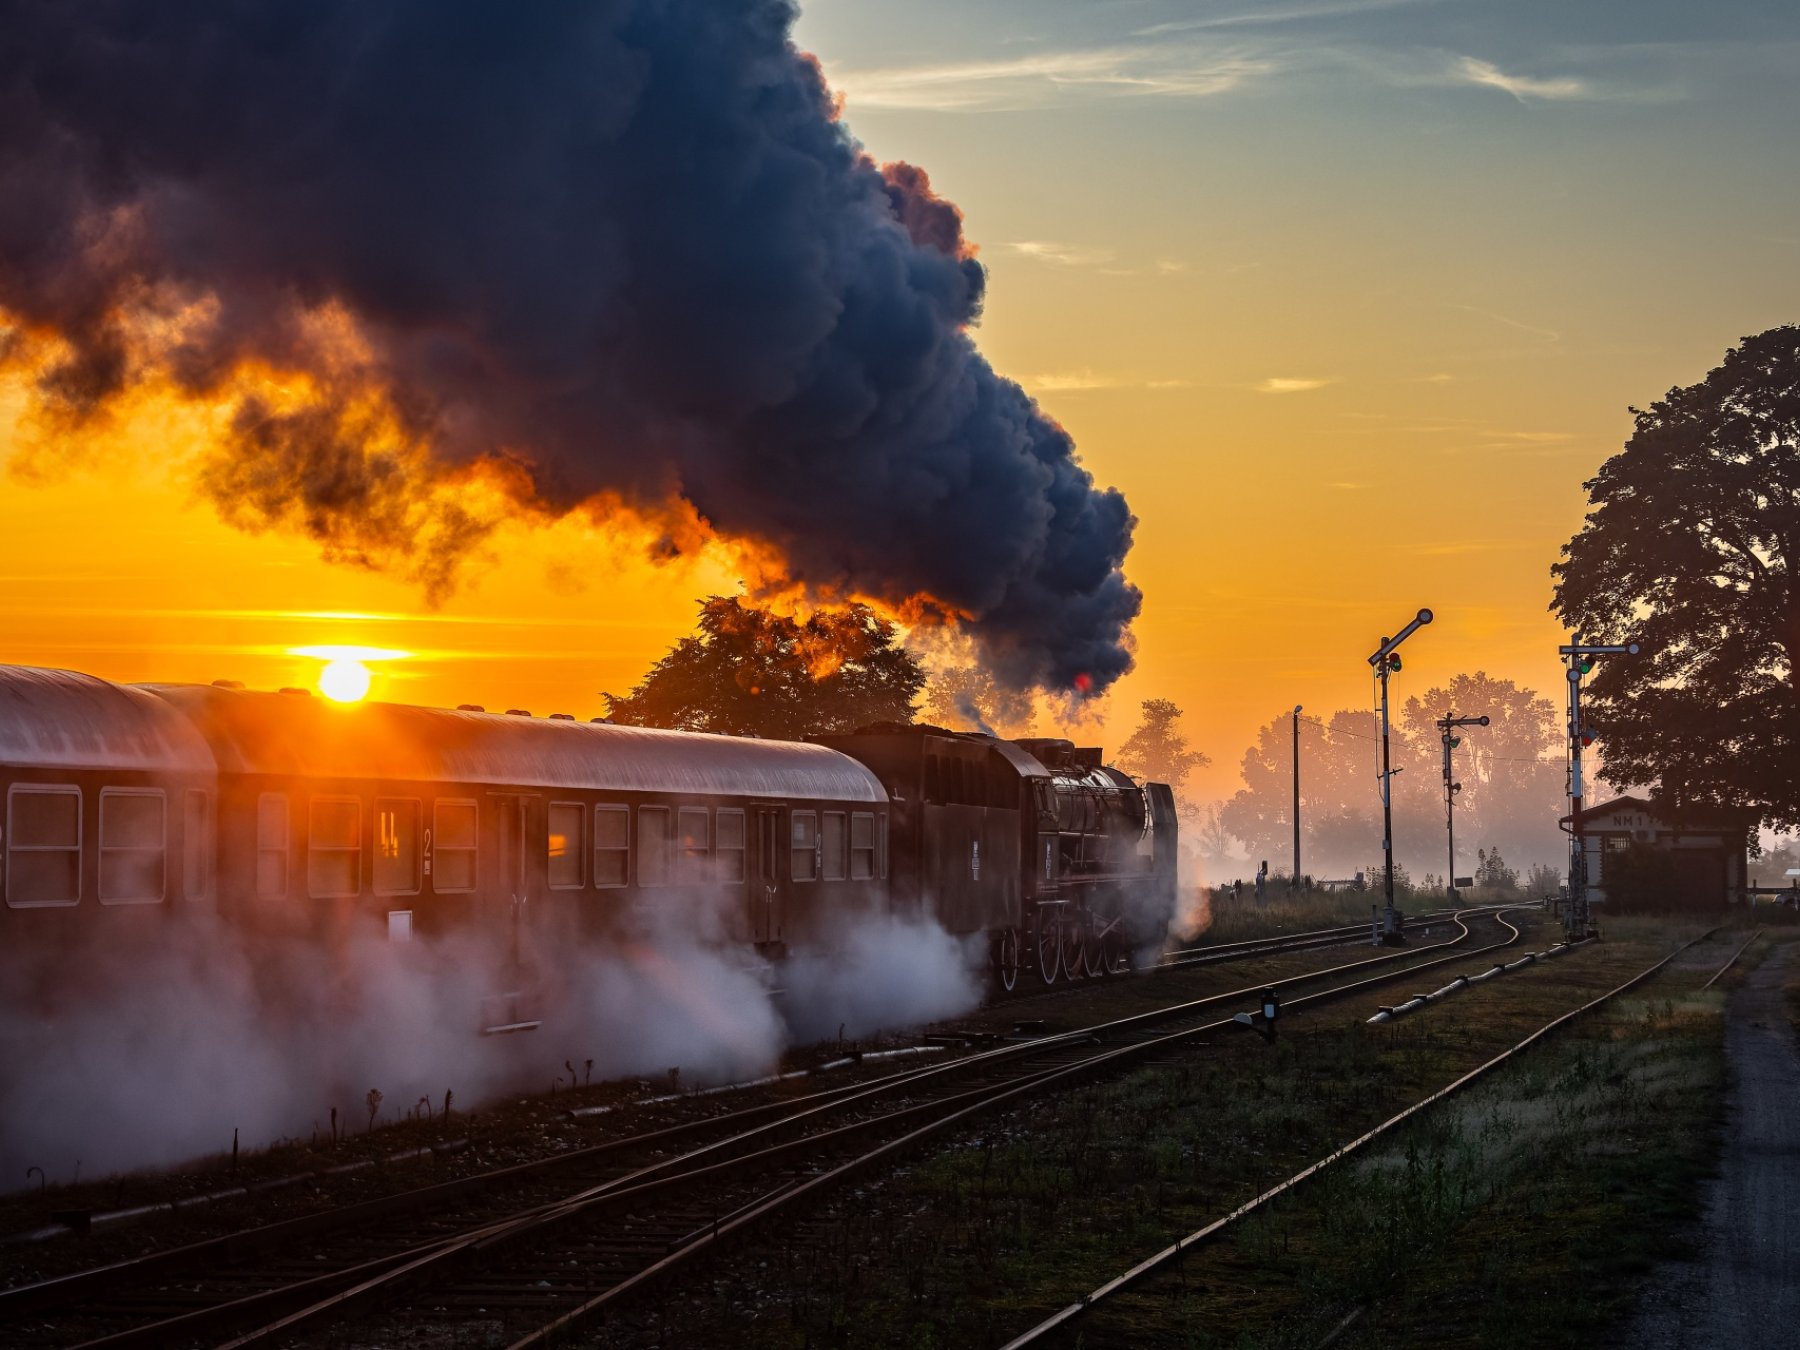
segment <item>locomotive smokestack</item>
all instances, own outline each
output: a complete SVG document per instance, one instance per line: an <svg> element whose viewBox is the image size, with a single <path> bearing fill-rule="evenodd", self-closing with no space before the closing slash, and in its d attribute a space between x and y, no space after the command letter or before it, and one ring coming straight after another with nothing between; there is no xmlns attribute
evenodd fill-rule
<svg viewBox="0 0 1800 1350"><path fill-rule="evenodd" d="M517 509L555 514L604 503L778 553L788 582L960 620L1005 683L1100 691L1130 667L1127 631L1141 600L1121 571L1135 523L1120 493L1096 487L1068 435L984 359L970 338L986 285L955 211L911 165L876 166L841 124L818 65L791 45L788 0L670 0L517 7L421 0L66 5L53 0L0 0L0 317L33 336L10 356L34 366L38 404L70 426L143 386L235 407L210 448L201 479L234 523L303 529L333 557L412 570L440 588L502 512L455 490L479 475Z"/></svg>

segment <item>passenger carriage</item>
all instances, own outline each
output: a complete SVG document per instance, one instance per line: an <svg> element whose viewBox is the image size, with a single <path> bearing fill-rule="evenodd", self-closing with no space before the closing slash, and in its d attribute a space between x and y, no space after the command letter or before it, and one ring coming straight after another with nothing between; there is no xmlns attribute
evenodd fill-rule
<svg viewBox="0 0 1800 1350"><path fill-rule="evenodd" d="M490 1029L528 1026L538 1017L527 993L541 982L559 950L671 934L696 943L747 944L772 955L826 934L833 915L881 906L885 897L888 800L875 776L856 761L820 746L722 737L550 718L386 704L330 705L297 691L267 693L215 686L156 686L155 692L202 733L218 764L220 905L248 930L297 932L327 948L375 932L396 940L474 934L507 977L483 1016Z"/></svg>
<svg viewBox="0 0 1800 1350"><path fill-rule="evenodd" d="M7 1010L50 1017L71 998L87 997L82 975L155 942L187 911L211 912L214 903L213 814L216 774L209 747L180 713L149 693L72 672L0 666L0 859L0 980L4 980Z"/></svg>

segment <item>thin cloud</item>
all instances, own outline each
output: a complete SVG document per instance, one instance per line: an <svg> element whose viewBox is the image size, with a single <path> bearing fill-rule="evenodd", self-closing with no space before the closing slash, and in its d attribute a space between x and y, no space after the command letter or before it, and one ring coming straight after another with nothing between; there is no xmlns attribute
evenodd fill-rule
<svg viewBox="0 0 1800 1350"><path fill-rule="evenodd" d="M1557 444L1571 441L1575 439L1574 433L1558 431L1498 431L1489 433L1495 440L1534 444Z"/></svg>
<svg viewBox="0 0 1800 1350"><path fill-rule="evenodd" d="M1255 9L1191 19L1164 22L1133 31L1133 37L1163 36L1174 33L1234 27L1272 26L1434 4L1440 0L1323 0L1319 3Z"/></svg>
<svg viewBox="0 0 1800 1350"><path fill-rule="evenodd" d="M1309 392L1323 388L1338 382L1338 377L1315 378L1311 377L1268 377L1252 387L1258 392L1270 394L1283 394Z"/></svg>
<svg viewBox="0 0 1800 1350"><path fill-rule="evenodd" d="M1152 378L1096 372L1086 367L1075 371L1036 375L1026 382L1026 387L1036 392L1081 392L1097 390L1122 389L1165 390L1191 388L1191 380L1176 378Z"/></svg>
<svg viewBox="0 0 1800 1350"><path fill-rule="evenodd" d="M1534 551L1542 547L1536 540L1506 539L1462 539L1450 541L1411 544L1403 546L1402 552L1419 557L1449 557L1484 553Z"/></svg>
<svg viewBox="0 0 1800 1350"><path fill-rule="evenodd" d="M1459 304L1454 308L1486 318L1498 323L1535 336L1549 344L1559 343L1562 335L1559 331L1528 323L1497 312L1466 304Z"/></svg>
<svg viewBox="0 0 1800 1350"><path fill-rule="evenodd" d="M1593 89L1584 81L1571 77L1544 78L1507 74L1493 64L1475 57L1463 56L1457 61L1455 69L1463 82L1498 89L1508 94L1524 105L1535 99L1554 101L1591 98L1595 96Z"/></svg>
<svg viewBox="0 0 1800 1350"><path fill-rule="evenodd" d="M832 82L852 106L949 112L989 111L1038 107L1071 95L1201 98L1224 93L1273 70L1273 59L1240 51L1213 51L1150 45L1039 53L997 60L954 62L832 72Z"/></svg>
<svg viewBox="0 0 1800 1350"><path fill-rule="evenodd" d="M1111 262L1115 255L1111 250L1049 241L1029 240L1007 242L1002 246L1029 258L1056 265L1076 267L1099 266Z"/></svg>
<svg viewBox="0 0 1800 1350"><path fill-rule="evenodd" d="M1041 374L1034 377L1028 382L1028 387L1041 392L1077 392L1120 387L1122 382L1118 377L1100 374L1090 370L1085 369L1071 372Z"/></svg>

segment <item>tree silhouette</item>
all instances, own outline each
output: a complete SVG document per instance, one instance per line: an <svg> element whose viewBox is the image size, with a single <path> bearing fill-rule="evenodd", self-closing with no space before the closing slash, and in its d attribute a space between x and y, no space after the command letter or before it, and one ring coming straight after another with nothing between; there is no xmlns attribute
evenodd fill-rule
<svg viewBox="0 0 1800 1350"><path fill-rule="evenodd" d="M982 731L1009 737L1031 735L1035 711L1032 691L1011 689L998 682L988 670L978 666L954 666L932 673L925 690L925 717L928 722L955 730Z"/></svg>
<svg viewBox="0 0 1800 1350"><path fill-rule="evenodd" d="M628 695L606 694L611 718L617 723L779 739L800 739L811 733L848 731L879 721L911 723L924 674L914 657L895 644L895 627L864 604L815 613L803 621L746 606L738 597L711 597L700 603L699 635L680 640Z"/></svg>
<svg viewBox="0 0 1800 1350"><path fill-rule="evenodd" d="M1180 800L1186 780L1194 770L1207 766L1212 761L1204 752L1189 749L1189 742L1178 727L1183 713L1175 703L1166 699L1148 699L1141 704L1142 721L1113 757L1115 765L1137 779L1167 783Z"/></svg>
<svg viewBox="0 0 1800 1350"><path fill-rule="evenodd" d="M1766 824L1788 829L1800 823L1800 704L1795 691L1795 658L1800 649L1800 442L1800 326L1783 326L1743 340L1706 379L1634 412L1635 428L1625 447L1584 484L1592 509L1557 566L1553 609L1584 642L1641 642L1642 655L1602 661L1587 688L1586 707L1605 748L1609 781L1656 786L1657 803L1678 817L1691 805L1722 804L1753 809Z"/></svg>
<svg viewBox="0 0 1800 1350"><path fill-rule="evenodd" d="M1534 860L1560 856L1557 820L1565 809L1561 727L1553 704L1535 691L1481 672L1454 676L1447 686L1435 687L1405 701L1400 716L1422 782L1408 788L1429 787L1440 824L1442 820L1442 734L1434 723L1445 715L1489 716L1491 725L1454 731L1460 742L1453 752L1453 770L1463 789L1456 801L1458 839Z"/></svg>
<svg viewBox="0 0 1800 1350"><path fill-rule="evenodd" d="M1464 788L1457 809L1458 852L1467 862L1476 846L1500 848L1527 861L1559 858L1563 848L1556 825L1564 776L1555 754L1560 737L1550 703L1533 691L1477 671L1407 699L1390 726L1395 854L1422 872L1445 864L1441 738L1434 721L1449 712L1490 715L1492 726L1468 731L1455 752L1454 769ZM1303 867L1314 876L1345 876L1363 867L1381 840L1377 719L1368 709L1340 709L1325 719L1303 716L1300 722ZM1266 858L1277 868L1290 863L1292 846L1292 723L1285 712L1264 725L1240 763L1244 787L1221 807L1224 826L1259 859Z"/></svg>

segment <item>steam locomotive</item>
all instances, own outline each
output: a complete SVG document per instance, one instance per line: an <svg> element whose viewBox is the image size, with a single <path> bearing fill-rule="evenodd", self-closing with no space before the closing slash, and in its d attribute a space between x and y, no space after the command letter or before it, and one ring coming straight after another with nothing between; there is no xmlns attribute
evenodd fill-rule
<svg viewBox="0 0 1800 1350"><path fill-rule="evenodd" d="M0 666L0 785L5 788L0 967L11 1000L53 1000L70 964L99 948L126 950L180 924L222 923L241 935L293 938L323 949L377 932L396 942L470 935L503 956L501 986L486 992L481 1021L488 1031L530 1027L545 960L570 944L630 942L676 927L689 938L779 958L794 949L823 950L858 916L884 913L933 920L953 935L986 939L994 984L1011 991L1026 974L1045 984L1126 970L1133 950L1161 938L1174 905L1177 830L1172 792L1102 765L1100 752L1055 739L1007 740L925 726L884 725L798 744L579 722L569 716L381 704L329 705L301 690L251 692L234 683L125 686L66 671Z"/></svg>

